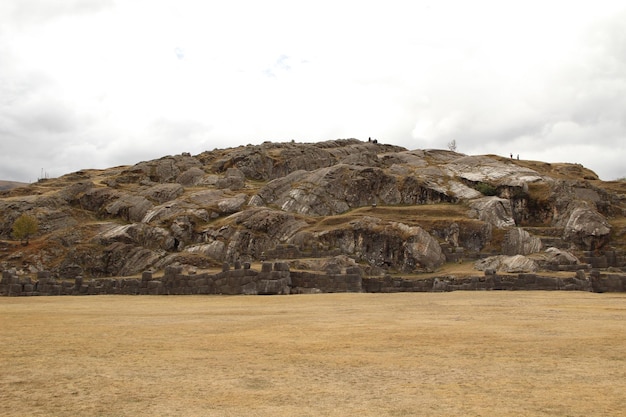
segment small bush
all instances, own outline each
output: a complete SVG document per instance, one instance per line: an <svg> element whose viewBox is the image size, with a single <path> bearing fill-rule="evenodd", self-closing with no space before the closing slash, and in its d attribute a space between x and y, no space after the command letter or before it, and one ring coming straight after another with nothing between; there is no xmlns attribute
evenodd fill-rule
<svg viewBox="0 0 626 417"><path fill-rule="evenodd" d="M494 186L486 183L478 182L474 187L477 191L481 192L483 195L488 196L493 196L497 195L497 188Z"/></svg>

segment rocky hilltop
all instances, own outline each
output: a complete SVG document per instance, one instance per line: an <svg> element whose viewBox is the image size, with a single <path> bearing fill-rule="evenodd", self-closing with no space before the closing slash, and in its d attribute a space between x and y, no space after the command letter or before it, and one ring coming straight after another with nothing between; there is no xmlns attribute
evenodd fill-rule
<svg viewBox="0 0 626 417"><path fill-rule="evenodd" d="M324 271L358 270L365 276L412 275L444 271L451 265L464 264L475 270L518 272L614 268L617 273L626 266L626 182L601 182L595 173L577 164L555 164L504 158L492 155L472 156L445 150L408 150L401 147L352 139L315 143L267 143L204 152L194 156L187 153L103 170L85 170L0 192L0 269L26 273L46 271L59 278L130 276L149 270L157 273L171 267L200 271L221 268L223 264L250 263L274 260L286 261L291 270ZM27 247L11 239L12 224L24 212L37 218L40 229Z"/></svg>

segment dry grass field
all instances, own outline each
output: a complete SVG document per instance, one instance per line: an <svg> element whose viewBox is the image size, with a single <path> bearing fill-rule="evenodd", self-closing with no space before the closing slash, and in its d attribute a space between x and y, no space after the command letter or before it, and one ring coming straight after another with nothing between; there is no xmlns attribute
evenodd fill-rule
<svg viewBox="0 0 626 417"><path fill-rule="evenodd" d="M0 299L0 416L492 416L624 416L626 404L626 294L599 294L574 292L457 292L451 293L371 294L334 294L287 296L153 296L36 297Z"/></svg>

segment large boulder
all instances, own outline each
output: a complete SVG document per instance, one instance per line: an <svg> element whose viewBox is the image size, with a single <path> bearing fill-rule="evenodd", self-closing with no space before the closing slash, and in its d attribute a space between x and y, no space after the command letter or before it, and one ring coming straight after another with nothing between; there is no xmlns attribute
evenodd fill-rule
<svg viewBox="0 0 626 417"><path fill-rule="evenodd" d="M611 227L606 218L599 213L592 205L586 202L579 202L577 206L570 211L564 226L563 239L573 243L581 249L590 251L601 248L608 243L611 231Z"/></svg>
<svg viewBox="0 0 626 417"><path fill-rule="evenodd" d="M175 182L181 174L194 167L201 168L201 163L195 158L187 154L182 155L168 156L155 160L141 162L131 167L124 170L117 178L117 182L122 183L139 183L145 181L150 181L158 183ZM190 178L196 178L196 175L191 175ZM188 180L185 176L183 181Z"/></svg>
<svg viewBox="0 0 626 417"><path fill-rule="evenodd" d="M188 169L182 173L176 178L176 182L185 186L193 186L199 183L205 174L205 172L200 168L195 166Z"/></svg>
<svg viewBox="0 0 626 417"><path fill-rule="evenodd" d="M509 273L529 273L538 271L539 269L537 262L532 259L522 255L509 256L503 255L496 255L498 256L493 256L476 261L474 265L475 269L483 271L487 269Z"/></svg>
<svg viewBox="0 0 626 417"><path fill-rule="evenodd" d="M500 228L510 227L515 226L515 222L510 202L509 200L493 196L491 197L485 197L473 200L469 204L471 208L469 215L471 217L477 218L494 226Z"/></svg>
<svg viewBox="0 0 626 417"><path fill-rule="evenodd" d="M271 209L254 207L230 215L222 226L218 228L207 228L200 233L200 242L188 245L185 250L189 252L205 254L221 261L232 262L239 260L247 261L259 259L264 252L280 243L291 243L291 239L309 224L297 218L293 214Z"/></svg>
<svg viewBox="0 0 626 417"><path fill-rule="evenodd" d="M488 183L496 182L501 185L515 186L519 186L525 183L537 181L542 179L538 172L529 168L512 163L512 161L501 161L500 159L487 156L470 156L457 154L457 157L444 166L455 175L468 181Z"/></svg>
<svg viewBox="0 0 626 417"><path fill-rule="evenodd" d="M108 187L93 187L82 193L78 198L78 202L83 209L98 213L104 207L122 196L121 192Z"/></svg>
<svg viewBox="0 0 626 417"><path fill-rule="evenodd" d="M389 222L371 217L365 217L349 223L349 228L341 228L330 230L316 234L316 239L323 247L338 247L342 253L367 262L371 266L395 269L404 272L431 271L442 265L445 261L445 257L437 240L421 228L396 222Z"/></svg>
<svg viewBox="0 0 626 417"><path fill-rule="evenodd" d="M175 249L175 240L171 233L165 229L158 227L154 227L143 223L139 223L120 225L113 223L101 224L102 231L95 236L94 241L102 245L109 245L115 242L123 242L152 249L171 250Z"/></svg>
<svg viewBox="0 0 626 417"><path fill-rule="evenodd" d="M250 204L259 206L274 204L289 212L321 216L339 214L353 208L370 205L374 203L387 204L397 204L401 202L401 197L395 176L387 174L381 169L343 164L339 164L331 167L318 169L312 172L298 171L280 180L272 181L262 188L256 196L252 198Z"/></svg>
<svg viewBox="0 0 626 417"><path fill-rule="evenodd" d="M106 266L106 272L111 275L116 276L127 276L137 274L148 269L167 254L165 251L147 249L147 248L119 242L109 245L103 252L103 259Z"/></svg>
<svg viewBox="0 0 626 417"><path fill-rule="evenodd" d="M553 247L551 247L545 250L546 259L551 263L558 265L573 265L581 263L578 258L570 252L565 250Z"/></svg>
<svg viewBox="0 0 626 417"><path fill-rule="evenodd" d="M251 198L250 205L259 206L277 205L283 210L303 214L321 216L339 214L354 208L373 205L420 204L433 204L445 202L455 202L460 198L476 196L476 192L457 182L452 181L444 183L436 179L430 179L397 169L387 171L382 168L343 164L339 164L311 171L298 170L270 182Z"/></svg>
<svg viewBox="0 0 626 417"><path fill-rule="evenodd" d="M527 255L541 251L543 246L540 238L531 236L528 232L520 228L513 228L506 233L502 248L502 253L506 255Z"/></svg>
<svg viewBox="0 0 626 417"><path fill-rule="evenodd" d="M176 219L180 217L187 216L188 218L197 219L201 222L206 222L218 216L218 214L207 208L200 208L194 204L179 200L178 200L165 203L148 210L141 220L142 223L159 224L170 224Z"/></svg>
<svg viewBox="0 0 626 417"><path fill-rule="evenodd" d="M544 269L555 270L563 269L564 266L576 265L580 265L581 263L577 257L570 252L565 250L553 247L551 247L540 253L533 254L532 258Z"/></svg>
<svg viewBox="0 0 626 417"><path fill-rule="evenodd" d="M148 200L142 196L138 196L123 194L117 199L108 204L104 208L104 212L112 217L119 217L130 222L138 222L142 220L148 211L153 208L153 204Z"/></svg>
<svg viewBox="0 0 626 417"><path fill-rule="evenodd" d="M197 244L188 246L184 248L184 251L188 253L204 255L205 256L217 260L223 260L227 259L227 247L225 242L221 240L214 239L207 243Z"/></svg>
<svg viewBox="0 0 626 417"><path fill-rule="evenodd" d="M147 189L141 192L140 195L154 201L159 204L174 200L182 195L184 191L184 189L182 185L175 183L165 183L163 184L158 184Z"/></svg>
<svg viewBox="0 0 626 417"><path fill-rule="evenodd" d="M241 210L247 200L247 196L244 194L235 195L237 196L222 199L217 202L218 209L221 214L230 214L235 213Z"/></svg>

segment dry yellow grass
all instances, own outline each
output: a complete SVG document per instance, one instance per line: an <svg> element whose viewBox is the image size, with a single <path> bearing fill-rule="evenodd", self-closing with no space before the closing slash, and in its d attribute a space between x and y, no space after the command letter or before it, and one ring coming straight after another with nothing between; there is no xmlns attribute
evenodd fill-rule
<svg viewBox="0 0 626 417"><path fill-rule="evenodd" d="M524 416L623 416L626 398L626 294L603 294L560 292L457 292L433 294L335 294L267 297L255 296L216 297L212 296L128 297L124 296L4 298L0 300L0 415L7 416Z"/></svg>

